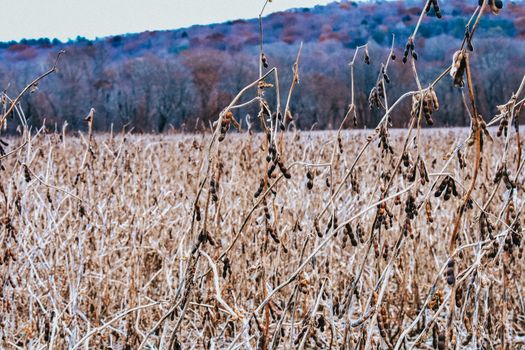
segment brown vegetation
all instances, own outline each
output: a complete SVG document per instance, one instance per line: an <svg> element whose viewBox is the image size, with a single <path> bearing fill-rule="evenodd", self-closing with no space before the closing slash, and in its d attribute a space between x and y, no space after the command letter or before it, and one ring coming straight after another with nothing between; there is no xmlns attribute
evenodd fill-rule
<svg viewBox="0 0 525 350"><path fill-rule="evenodd" d="M242 88L212 124L212 133L162 136L139 136L126 133L93 136L97 112L92 108L85 120L89 134L72 137L63 131L31 130L17 102L43 79L56 71L56 66L29 84L16 99L3 95L2 125L12 114L20 119L22 137L2 143L0 267L0 346L7 348L200 348L209 349L340 348L344 349L459 348L519 348L525 345L525 305L522 294L524 179L519 117L524 103L525 76L506 103L497 106L499 114L485 121L478 108L476 92L477 75L470 62L476 30L483 17L500 9L497 1L480 2L467 25L465 37L448 67L424 85L419 74L417 32L427 11L439 11L438 0L426 0L402 58L396 58L394 42L385 57L372 58L367 44L357 47L350 65L351 83L350 104L338 132L299 132L290 105L301 77L301 48L292 66L290 90L280 91L279 72L265 53L263 30L259 30L259 78ZM348 131L343 129L360 115L354 103L358 89L354 84L354 74L373 59L382 61L368 100L383 116L372 131ZM470 129L423 130L423 123L432 124L443 102L435 88L441 84L457 85L470 119ZM418 89L389 98L397 83L388 75L394 61L404 60ZM242 128L238 110L249 105L257 105L260 134ZM393 114L408 121L407 130L390 129ZM399 116L399 106L411 98L411 112Z"/></svg>

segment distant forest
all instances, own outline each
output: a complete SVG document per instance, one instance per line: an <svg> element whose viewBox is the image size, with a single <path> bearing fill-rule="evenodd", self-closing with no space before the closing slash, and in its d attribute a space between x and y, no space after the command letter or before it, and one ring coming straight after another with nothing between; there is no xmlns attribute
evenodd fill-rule
<svg viewBox="0 0 525 350"><path fill-rule="evenodd" d="M35 92L24 98L21 105L31 124L40 126L45 121L48 128L60 128L66 120L71 131L86 128L83 118L93 106L96 110L95 127L99 131L119 130L126 125L138 132L163 132L173 129L186 131L207 128L240 89L258 77L259 28L257 18L167 31L147 32L89 40L80 37L67 43L46 39L0 43L0 84L10 96L16 95L28 82L51 66L59 50L67 50L59 65L59 71L43 81ZM360 3L343 1L309 9L300 9L272 14L263 18L264 50L270 65L279 68L281 91L287 91L292 77L292 68L301 40L304 44L300 65L300 83L294 92L291 107L298 128L308 129L317 122L316 128L337 128L345 114L350 100L350 70L348 65L358 44L370 43L370 65L366 65L360 56L355 69L358 127L373 127L380 118L381 111L369 108L368 95L378 76L381 62L385 60L394 34L397 58L389 68L390 83L387 87L389 98L394 100L401 92L417 88L408 65L401 62L404 46L416 23L424 1L403 1ZM480 113L487 119L496 112L492 106L504 103L519 84L525 70L525 3L520 1L504 1L504 7L498 16L488 14L482 18L471 58ZM474 10L479 0L440 0L442 18L438 20L432 10L423 21L415 46L418 56L417 66L423 84L427 85L446 67L451 64L453 54L461 45L468 17ZM466 125L468 120L459 89L454 87L450 78L442 80L436 88L442 108L433 116L436 126ZM403 127L409 119L409 101L393 117L394 126ZM247 113L255 118L258 110L254 107L236 111L238 118L244 120ZM261 11L254 3L254 18ZM275 97L268 93L267 97L271 102Z"/></svg>

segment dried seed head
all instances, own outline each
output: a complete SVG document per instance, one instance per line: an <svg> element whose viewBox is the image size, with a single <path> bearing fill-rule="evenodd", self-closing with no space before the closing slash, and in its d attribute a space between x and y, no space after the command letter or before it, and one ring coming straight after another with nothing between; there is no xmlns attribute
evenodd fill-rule
<svg viewBox="0 0 525 350"><path fill-rule="evenodd" d="M268 83L263 80L260 80L258 84L258 88L261 89L272 88L274 85L270 83ZM267 112L266 109L263 109L263 110Z"/></svg>
<svg viewBox="0 0 525 350"><path fill-rule="evenodd" d="M313 174L312 172L308 170L306 174L306 175L309 180L313 180Z"/></svg>
<svg viewBox="0 0 525 350"><path fill-rule="evenodd" d="M435 13L436 17L441 18L442 16L439 5L437 0L430 0L427 5L426 9L424 10L428 13L429 12L431 8L433 8Z"/></svg>
<svg viewBox="0 0 525 350"><path fill-rule="evenodd" d="M307 187L310 191L313 187L313 182L314 176L313 174L309 169L306 174L307 179L308 179L307 183Z"/></svg>
<svg viewBox="0 0 525 350"><path fill-rule="evenodd" d="M407 62L409 54L411 54L414 60L417 60L417 55L414 50L415 47L414 42L412 37L410 37L407 42L405 48L402 61L405 63Z"/></svg>
<svg viewBox="0 0 525 350"><path fill-rule="evenodd" d="M339 151L341 153L343 153L343 145L342 140L340 136L338 136L337 139Z"/></svg>
<svg viewBox="0 0 525 350"><path fill-rule="evenodd" d="M25 164L23 165L24 173L24 178L26 182L30 182L31 180L31 176L27 165Z"/></svg>
<svg viewBox="0 0 525 350"><path fill-rule="evenodd" d="M370 63L370 59L368 51L368 46L365 47L364 61L368 66Z"/></svg>
<svg viewBox="0 0 525 350"><path fill-rule="evenodd" d="M428 125L433 125L432 113L439 108L439 103L435 91L431 88L424 92L422 99L420 94L414 94L412 97L412 104L411 117L415 118L419 117L421 111Z"/></svg>
<svg viewBox="0 0 525 350"><path fill-rule="evenodd" d="M318 236L321 237L322 237L322 233L319 226L319 222L317 218L315 219L314 220L314 224L315 230Z"/></svg>
<svg viewBox="0 0 525 350"><path fill-rule="evenodd" d="M278 166L283 175L286 179L290 179L291 177L291 175L288 170L282 162L281 160L278 160L277 163Z"/></svg>
<svg viewBox="0 0 525 350"><path fill-rule="evenodd" d="M498 15L503 6L503 2L500 0L487 0L489 6L491 10L494 15ZM478 0L479 7L480 6L482 6L483 2L483 0Z"/></svg>
<svg viewBox="0 0 525 350"><path fill-rule="evenodd" d="M275 243L279 244L280 242L279 238L277 236L276 232L272 227L268 225L266 229L267 231L267 232L274 241Z"/></svg>
<svg viewBox="0 0 525 350"><path fill-rule="evenodd" d="M264 188L265 183L264 179L261 179L260 182L259 186L257 190L254 195L255 198L259 197L261 194Z"/></svg>
<svg viewBox="0 0 525 350"><path fill-rule="evenodd" d="M434 221L433 217L432 216L432 208L430 200L427 200L425 204L425 209L427 220L429 223L433 223Z"/></svg>
<svg viewBox="0 0 525 350"><path fill-rule="evenodd" d="M369 100L369 108L372 109L375 107L380 109L381 103L381 98L384 98L383 90L382 88L382 84L379 84L372 88L370 92L368 102Z"/></svg>
<svg viewBox="0 0 525 350"><path fill-rule="evenodd" d="M268 68L269 67L268 60L265 54L263 52L261 55L261 60L264 67L264 68Z"/></svg>
<svg viewBox="0 0 525 350"><path fill-rule="evenodd" d="M211 197L213 202L217 202L218 200L217 189L217 185L215 179L212 177L210 180L210 189Z"/></svg>
<svg viewBox="0 0 525 350"><path fill-rule="evenodd" d="M445 273L446 277L447 284L451 285L452 286L455 282L455 271L454 273L455 262L453 258L452 258L448 261L447 266L447 268Z"/></svg>
<svg viewBox="0 0 525 350"><path fill-rule="evenodd" d="M222 276L223 278L227 278L229 272L231 275L231 268L229 259L227 256L222 260L223 264L223 269Z"/></svg>
<svg viewBox="0 0 525 350"><path fill-rule="evenodd" d="M466 66L466 62L468 53L463 50L459 50L454 53L452 67L450 71L450 74L454 80L454 85L460 87L464 86L463 76L465 72Z"/></svg>
<svg viewBox="0 0 525 350"><path fill-rule="evenodd" d="M308 180L307 183L307 188L310 190L312 190L313 186L313 182L312 180Z"/></svg>

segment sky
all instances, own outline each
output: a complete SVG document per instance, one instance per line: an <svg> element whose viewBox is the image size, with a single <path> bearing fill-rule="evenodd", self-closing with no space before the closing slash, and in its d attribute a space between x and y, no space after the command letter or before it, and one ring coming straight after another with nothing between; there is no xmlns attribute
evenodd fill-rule
<svg viewBox="0 0 525 350"><path fill-rule="evenodd" d="M150 30L161 30L187 27L196 24L207 24L242 18L252 18L257 17L265 0L17 0L13 1L5 0L0 1L9 1L9 11L3 13L0 28L0 41L19 40L23 38L57 38L63 41L80 36L90 39L112 35L139 32ZM335 0L274 0L266 7L265 14L297 7L310 7L329 3Z"/></svg>

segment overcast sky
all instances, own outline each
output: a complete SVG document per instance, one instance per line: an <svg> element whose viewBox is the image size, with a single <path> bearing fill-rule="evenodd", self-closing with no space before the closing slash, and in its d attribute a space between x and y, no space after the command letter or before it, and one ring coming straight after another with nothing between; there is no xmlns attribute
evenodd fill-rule
<svg viewBox="0 0 525 350"><path fill-rule="evenodd" d="M224 21L232 19L257 17L265 0L12 0L2 13L2 19L0 23L0 41L19 40L23 38L36 38L45 37L63 40L74 38L78 35L92 39L104 36L153 30L171 29L190 26L194 24L205 24ZM267 7L266 13L274 12L296 7L310 7L320 4L325 4L335 0L273 0Z"/></svg>

